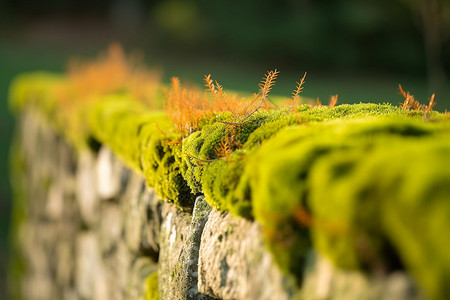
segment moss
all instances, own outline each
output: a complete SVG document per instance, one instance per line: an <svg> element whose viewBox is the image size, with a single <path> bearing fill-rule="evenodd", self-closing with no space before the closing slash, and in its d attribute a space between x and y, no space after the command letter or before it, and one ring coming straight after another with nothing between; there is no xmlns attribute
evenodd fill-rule
<svg viewBox="0 0 450 300"><path fill-rule="evenodd" d="M153 186L158 194L162 197L175 204L183 210L192 210L195 200L196 194L191 193L191 190L181 173L181 145L179 140L180 136L173 136L171 137L163 135L153 135L150 141L142 156L143 161L144 173L150 186Z"/></svg>
<svg viewBox="0 0 450 300"><path fill-rule="evenodd" d="M12 143L10 153L10 181L13 192L13 196L14 200L12 204L11 225L9 238L10 250L11 255L8 264L8 293L11 299L18 300L23 298L21 287L21 283L27 271L27 267L20 246L19 236L21 224L25 221L26 217L27 194L26 189L26 162L20 143L16 136Z"/></svg>
<svg viewBox="0 0 450 300"><path fill-rule="evenodd" d="M450 262L446 254L449 207L449 149L450 125L446 116L436 112L406 111L388 104L370 104L340 105L333 108L302 105L293 113L286 115L284 110L261 111L254 114L242 124L235 126L222 123L233 120L232 114L226 112L205 117L199 124L200 130L183 138L173 130L173 126L161 111L149 111L145 104L137 102L129 92L123 91L108 95L99 95L94 99L69 98L74 104L58 100L57 86L65 83L65 77L42 73L21 76L14 81L10 93L10 106L15 112L30 106L40 108L53 122L56 128L76 147L84 147L91 138L107 145L133 169L145 176L148 185L153 186L161 197L185 210L191 210L197 193L204 193L207 200L213 207L255 220L261 224L268 246L282 270L294 274L300 282L306 254L312 246L328 257L339 268L364 270L368 272L406 270L411 273L430 299L440 299L450 293L446 284L450 277ZM231 154L218 158L216 151L223 140L234 134Z"/></svg>
<svg viewBox="0 0 450 300"><path fill-rule="evenodd" d="M30 106L37 107L47 113L55 113L56 107L56 101L52 93L58 85L62 83L64 79L63 76L51 73L43 72L35 72L33 73L27 73L17 76L11 83L9 91L9 105L11 110L16 113Z"/></svg>
<svg viewBox="0 0 450 300"><path fill-rule="evenodd" d="M237 198L235 195L242 171L242 169L245 165L245 159L242 157L246 154L242 151L234 151L229 157L212 162L205 165L203 175L201 179L203 189L206 199L210 205L219 210L226 210L243 217L250 218L252 217L251 206L250 200L243 197Z"/></svg>
<svg viewBox="0 0 450 300"><path fill-rule="evenodd" d="M146 300L157 300L159 299L158 280L158 273L156 272L147 277L145 281L144 298Z"/></svg>
<svg viewBox="0 0 450 300"><path fill-rule="evenodd" d="M450 278L450 261L447 250L449 241L444 238L450 225L448 217L450 210L449 196L450 169L440 167L449 165L450 149L449 134L438 137L406 140L400 140L389 144L396 147L377 147L369 157L355 170L354 175L347 181L347 187L352 183L354 187L348 197L358 200L358 218L354 218L353 225L372 238L374 232L381 240L376 244L387 243L392 244L406 269L412 274L429 299L444 299L450 291L446 283ZM385 251L378 255L384 264L389 263L391 252ZM366 210L367 204L372 204L372 211Z"/></svg>
<svg viewBox="0 0 450 300"><path fill-rule="evenodd" d="M448 158L449 124L427 124L420 120L395 118L378 120L330 122L309 127L302 126L287 128L261 147L244 170L249 174L255 219L263 225L269 247L276 253L275 257L282 268L301 277L291 265L302 265L306 252L295 242L300 239L304 245L309 243L308 232L304 230L307 220L301 218L299 212L307 211L311 217L312 241L315 248L330 258L338 268L376 270L391 270L405 267L416 276L432 299L437 299L449 291L438 277L448 279L449 268L440 250L444 247L443 240L438 238L438 232L450 227L443 218L435 223L432 214L440 215L436 210L422 218L420 208L427 207L434 196L446 215L449 191L443 182L448 182L448 171L438 167L439 162L445 165ZM436 233L415 237L411 228L419 230L420 224ZM432 255L444 265L424 270L429 262L428 255ZM420 206L410 211L416 205L407 199L423 199ZM385 211L397 217L384 218ZM414 246L420 253L415 251L407 252ZM414 240L407 241L407 235ZM427 153L427 158L422 157L423 153Z"/></svg>
<svg viewBox="0 0 450 300"><path fill-rule="evenodd" d="M91 115L91 121L94 134L100 141L107 144L131 167L136 171L142 173L145 177L149 186L154 187L160 197L175 204L183 210L191 210L195 199L181 173L181 136L175 133L162 112L148 112L138 105L132 106L129 102L118 96L109 96L96 106Z"/></svg>

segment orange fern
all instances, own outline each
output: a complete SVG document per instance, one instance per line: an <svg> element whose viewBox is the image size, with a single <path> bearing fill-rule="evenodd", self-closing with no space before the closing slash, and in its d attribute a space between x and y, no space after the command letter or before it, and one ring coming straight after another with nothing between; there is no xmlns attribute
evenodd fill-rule
<svg viewBox="0 0 450 300"><path fill-rule="evenodd" d="M424 113L424 118L428 117L429 112L431 112L436 103L435 100L435 94L433 94L430 98L429 103L428 105L422 104L415 100L413 95L409 92L405 92L400 84L399 85L399 91L401 95L405 98L404 102L401 104L403 109L403 110L407 110L411 108L417 111L423 111Z"/></svg>
<svg viewBox="0 0 450 300"><path fill-rule="evenodd" d="M334 95L330 97L330 101L328 106L331 108L335 107L335 106L337 103L338 99L338 95L336 95L338 94Z"/></svg>
<svg viewBox="0 0 450 300"><path fill-rule="evenodd" d="M167 115L169 116L178 132L182 135L185 136L199 129L199 123L202 118L211 113L211 110L206 97L205 98L201 97L199 92L193 88L189 90L181 87L180 80L176 77L171 78L171 88L166 91L166 102L164 106Z"/></svg>
<svg viewBox="0 0 450 300"><path fill-rule="evenodd" d="M287 112L285 113L289 113L293 108L295 112L299 102L299 95L303 90L303 85L305 82L306 75L307 73L305 71L304 75L298 83L297 81L297 86L293 93L292 92L292 97L291 104Z"/></svg>

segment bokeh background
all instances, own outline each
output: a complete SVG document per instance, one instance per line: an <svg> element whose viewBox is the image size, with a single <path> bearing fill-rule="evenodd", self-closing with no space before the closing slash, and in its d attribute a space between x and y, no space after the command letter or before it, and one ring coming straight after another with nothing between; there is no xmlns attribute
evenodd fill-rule
<svg viewBox="0 0 450 300"><path fill-rule="evenodd" d="M432 93L436 93L437 111L450 110L450 0L371 0L367 1L349 0L184 0L66 0L0 0L0 299L7 299L8 231L12 199L8 178L8 154L15 123L7 108L8 87L13 77L22 72L41 70L63 72L70 57L95 57L99 51L104 51L111 42L120 42L128 51L137 50L144 54L147 65L164 70L164 81L175 75L186 81L201 84L203 75L211 73L227 89L256 92L259 80L268 69L278 68L281 73L273 92L288 97L299 77L307 70L308 74L303 95L314 99L318 97L326 104L330 95L339 94L339 103L370 102L388 102L395 104L403 101L397 92L399 82L423 103L427 102Z"/></svg>

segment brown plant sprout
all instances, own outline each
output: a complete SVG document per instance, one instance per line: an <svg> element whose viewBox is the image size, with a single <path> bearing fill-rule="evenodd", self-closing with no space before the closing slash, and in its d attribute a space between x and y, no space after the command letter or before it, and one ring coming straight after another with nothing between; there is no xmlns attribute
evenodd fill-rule
<svg viewBox="0 0 450 300"><path fill-rule="evenodd" d="M229 139L228 137L225 137L220 143L218 148L215 149L216 154L218 158L227 157L231 154L233 150L232 149L230 146Z"/></svg>
<svg viewBox="0 0 450 300"><path fill-rule="evenodd" d="M199 129L199 123L202 118L211 113L211 110L206 97L205 98L201 97L199 92L193 89L189 90L181 88L180 81L176 76L171 79L171 88L166 91L166 98L167 100L164 106L167 115L169 116L178 132L183 136L185 136Z"/></svg>
<svg viewBox="0 0 450 300"><path fill-rule="evenodd" d="M430 98L429 103L428 105L422 104L415 100L413 94L412 96L409 92L405 92L402 88L400 84L399 85L399 89L400 93L405 99L402 105L403 110L407 110L411 108L417 111L423 111L424 113L424 119L428 119L428 115L432 110L436 103L435 100L435 94L433 94Z"/></svg>
<svg viewBox="0 0 450 300"><path fill-rule="evenodd" d="M215 151L218 158L225 158L229 156L235 148L240 147L241 145L237 140L236 130L240 131L240 127L236 126L229 126L227 134L224 136L220 143L218 148Z"/></svg>
<svg viewBox="0 0 450 300"><path fill-rule="evenodd" d="M303 90L303 85L305 82L306 75L307 73L305 71L304 75L298 83L297 81L297 86L293 93L292 92L292 97L291 104L289 108L286 113L287 114L293 110L296 111L299 103L299 95Z"/></svg>
<svg viewBox="0 0 450 300"><path fill-rule="evenodd" d="M235 118L237 118L243 114L243 109L244 99L240 99L240 101L236 95L229 95L224 92L223 88L217 81L213 82L210 74L204 76L205 87L207 87L207 89L214 97L212 104L212 110L218 112L224 111L228 111L232 113Z"/></svg>
<svg viewBox="0 0 450 300"><path fill-rule="evenodd" d="M139 59L136 55L127 57L119 43L110 45L106 54L100 56L94 61L88 62L77 59L72 59L68 65L68 74L70 86L61 92L62 94L67 93L72 99L74 95L81 100L93 99L95 96L124 90L131 93L136 99L145 103L151 106L156 106L152 102L161 78L161 72L140 67L139 62L143 59Z"/></svg>
<svg viewBox="0 0 450 300"><path fill-rule="evenodd" d="M238 113L235 114L235 122L230 122L220 121L225 124L239 126L244 124L247 120L249 118L261 108L268 108L269 106L266 100L280 72L276 69L272 71L268 71L264 78L258 85L260 89L258 94L254 94L251 100L245 101L244 100L245 106L243 109L240 108Z"/></svg>
<svg viewBox="0 0 450 300"><path fill-rule="evenodd" d="M197 161L196 165L200 166L204 166L207 163L216 161L219 159L202 159L194 155L187 152L183 152L183 154L187 155L187 156L196 160Z"/></svg>
<svg viewBox="0 0 450 300"><path fill-rule="evenodd" d="M418 108L418 104L415 100L413 95L412 95L408 92L406 92L403 90L401 85L399 83L399 91L401 95L405 98L404 102L402 104L402 108L403 110L407 110L411 108L411 107L415 109L416 111Z"/></svg>
<svg viewBox="0 0 450 300"><path fill-rule="evenodd" d="M434 99L435 99L435 94L431 94L433 95L430 97L429 103L425 110L426 113L429 113L433 108L436 104L436 103Z"/></svg>
<svg viewBox="0 0 450 300"><path fill-rule="evenodd" d="M319 101L319 97L317 97L316 100L316 105L315 106L320 108L321 106L322 108L322 104L320 100Z"/></svg>
<svg viewBox="0 0 450 300"><path fill-rule="evenodd" d="M302 206L298 206L300 207L295 208L293 213L294 215L295 220L301 225L305 227L310 227L313 221L312 215L304 208Z"/></svg>
<svg viewBox="0 0 450 300"><path fill-rule="evenodd" d="M338 95L336 95L338 94L334 95L330 97L330 101L328 106L331 108L335 107L335 106L337 103L338 99Z"/></svg>

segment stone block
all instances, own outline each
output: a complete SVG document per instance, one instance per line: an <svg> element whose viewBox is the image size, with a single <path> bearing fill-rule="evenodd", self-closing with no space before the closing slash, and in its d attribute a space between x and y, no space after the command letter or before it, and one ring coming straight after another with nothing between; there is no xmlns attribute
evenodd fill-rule
<svg viewBox="0 0 450 300"><path fill-rule="evenodd" d="M106 200L113 199L119 196L122 191L126 185L128 178L130 174L130 170L124 166L124 165L114 154L108 146L102 146L99 151L96 165L97 185L97 189L98 195L101 200Z"/></svg>
<svg viewBox="0 0 450 300"><path fill-rule="evenodd" d="M382 274L378 276L370 276L358 270L344 270L335 268L329 260L312 250L311 250L307 258L305 269L305 274L301 292L296 298L301 299L321 300L322 299L339 300L343 299L354 300L386 300L390 299L403 300L417 300L421 299L411 279L404 273L398 271L388 275Z"/></svg>
<svg viewBox="0 0 450 300"><path fill-rule="evenodd" d="M97 195L96 184L95 162L95 158L94 154L88 151L82 151L79 156L76 179L76 197L79 208L80 214L84 222L89 226L93 226L97 223L98 219L99 199Z"/></svg>
<svg viewBox="0 0 450 300"><path fill-rule="evenodd" d="M134 252L151 256L157 261L159 249L159 233L161 221L161 217L160 204L154 190L146 186L145 180L141 175L133 173L130 177L126 190L121 200L122 209L124 214L124 220L125 240L130 250Z"/></svg>
<svg viewBox="0 0 450 300"><path fill-rule="evenodd" d="M205 226L201 239L200 247L198 288L201 293L220 299L281 299L290 299L296 291L294 279L282 274L275 264L271 255L266 248L262 239L260 227L255 223L226 213L213 210Z"/></svg>

